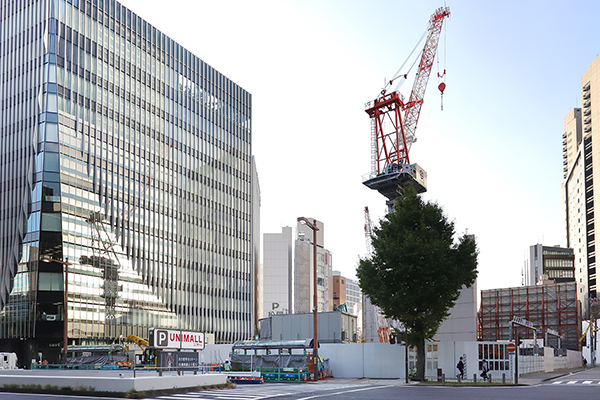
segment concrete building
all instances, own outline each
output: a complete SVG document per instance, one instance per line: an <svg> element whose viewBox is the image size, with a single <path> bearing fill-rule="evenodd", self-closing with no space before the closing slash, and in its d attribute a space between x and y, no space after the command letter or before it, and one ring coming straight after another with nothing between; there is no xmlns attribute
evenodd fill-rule
<svg viewBox="0 0 600 400"><path fill-rule="evenodd" d="M252 95L115 0L73 1L34 0L0 2L0 86L2 90L0 113L0 351L15 351L21 360L35 359L40 351L49 362L57 362L66 330L68 344L107 344L131 334L146 338L150 327L180 329L214 334L217 342L229 342L253 336L255 328L256 271L259 250L257 230L260 193L252 153Z"/></svg>
<svg viewBox="0 0 600 400"><path fill-rule="evenodd" d="M346 301L348 308L348 313L359 316L362 314L362 293L359 285L357 281L350 279L346 279Z"/></svg>
<svg viewBox="0 0 600 400"><path fill-rule="evenodd" d="M471 287L463 287L460 291L460 295L455 305L450 311L450 315L440 326L433 340L446 341L473 341L477 340L477 280Z"/></svg>
<svg viewBox="0 0 600 400"><path fill-rule="evenodd" d="M565 131L563 135L563 152L564 176L565 180L562 185L563 191L563 203L567 232L567 246L574 250L574 264L575 276L578 287L578 297L582 304L584 319L589 317L589 300L598 298L598 288L596 280L595 235L595 223L597 212L600 213L600 206L595 205L595 193L600 193L600 178L593 179L595 171L600 171L600 103L593 100L600 98L600 55L590 63L590 68L581 76L582 108L570 111L565 118Z"/></svg>
<svg viewBox="0 0 600 400"><path fill-rule="evenodd" d="M251 159L252 162L251 167L252 196L251 200L252 208L251 214L252 238L252 262L253 270L251 279L254 283L252 292L253 306L254 308L252 313L253 317L253 327L256 331L259 326L260 313L262 301L262 283L261 279L263 270L263 267L260 261L261 250L260 231L261 233L260 220L261 194L260 189L258 173L254 156Z"/></svg>
<svg viewBox="0 0 600 400"><path fill-rule="evenodd" d="M333 307L334 309L342 304L346 304L347 308L346 291L346 278L342 276L339 271L333 271Z"/></svg>
<svg viewBox="0 0 600 400"><path fill-rule="evenodd" d="M263 298L261 306L260 318L263 318L278 314L287 314L292 312L292 293L293 255L292 251L293 235L291 227L283 227L281 233L265 233L263 236L263 273L262 278Z"/></svg>
<svg viewBox="0 0 600 400"><path fill-rule="evenodd" d="M522 282L524 286L531 286L537 284L541 279L546 278L554 283L571 282L575 281L574 268L574 258L573 249L556 246L544 246L540 244L530 246L527 252L522 273Z"/></svg>
<svg viewBox="0 0 600 400"><path fill-rule="evenodd" d="M294 313L311 313L313 308L314 278L314 259L313 232L311 228L298 222L297 227L298 234L295 242L294 269ZM318 228L317 235L317 299L318 303L317 308L319 312L328 311L333 311L333 291L331 282L333 277L332 260L332 256L331 252L324 248L324 224L321 222L312 218L307 218L311 221L315 221Z"/></svg>

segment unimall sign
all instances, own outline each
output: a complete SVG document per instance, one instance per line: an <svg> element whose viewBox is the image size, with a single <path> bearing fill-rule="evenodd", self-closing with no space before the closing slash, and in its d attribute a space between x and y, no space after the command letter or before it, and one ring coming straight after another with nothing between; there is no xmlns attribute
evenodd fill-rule
<svg viewBox="0 0 600 400"><path fill-rule="evenodd" d="M204 333L196 332L151 328L150 331L150 343L156 348L183 349L188 350L192 349L199 350L204 350Z"/></svg>

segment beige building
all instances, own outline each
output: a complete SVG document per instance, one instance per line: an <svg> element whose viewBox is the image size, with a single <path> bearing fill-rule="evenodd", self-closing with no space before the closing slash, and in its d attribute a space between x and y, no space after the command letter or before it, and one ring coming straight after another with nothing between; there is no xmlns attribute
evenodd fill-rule
<svg viewBox="0 0 600 400"><path fill-rule="evenodd" d="M595 193L600 193L600 175L594 179L594 171L600 171L600 56L590 63L590 68L581 76L582 107L570 111L565 117L565 131L563 135L563 159L565 181L562 186L563 190L563 205L565 212L565 219L567 230L567 247L573 248L574 252L575 275L577 284L577 295L582 304L584 319L589 316L588 299L597 299L595 244L595 225L596 215L600 216L600 207L595 207Z"/></svg>
<svg viewBox="0 0 600 400"><path fill-rule="evenodd" d="M339 271L333 271L333 307L334 309L342 304L347 304L346 297L346 278L341 275Z"/></svg>
<svg viewBox="0 0 600 400"><path fill-rule="evenodd" d="M298 233L295 245L294 268L294 313L311 313L313 308L314 278L314 257L313 232L311 228L299 222L296 227ZM324 223L309 217L309 221L315 221L318 228L316 237L317 259L317 292L318 312L329 311L333 311L332 264L332 256L331 252L324 248Z"/></svg>

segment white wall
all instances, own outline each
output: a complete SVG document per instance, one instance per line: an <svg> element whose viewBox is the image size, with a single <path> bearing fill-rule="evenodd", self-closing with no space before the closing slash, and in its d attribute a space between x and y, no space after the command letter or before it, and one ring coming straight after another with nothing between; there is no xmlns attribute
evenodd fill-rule
<svg viewBox="0 0 600 400"><path fill-rule="evenodd" d="M460 296L456 304L450 311L450 316L442 323L435 336L434 340L443 342L448 341L477 341L477 335L476 329L477 325L476 321L477 313L477 281L470 288L464 288L460 290Z"/></svg>
<svg viewBox="0 0 600 400"><path fill-rule="evenodd" d="M321 344L320 355L325 358L329 358L329 363L334 377L345 378L364 378L400 379L405 377L404 373L405 367L405 350L404 346L396 345L391 345L388 343L349 343L344 345L332 344Z"/></svg>
<svg viewBox="0 0 600 400"><path fill-rule="evenodd" d="M405 347L400 345L392 345L388 343L368 343L326 344L320 343L319 355L328 359L335 378L405 379ZM431 346L431 352L427 352L426 369L426 378L432 380L437 379L438 368L445 375L446 379L455 379L458 372L456 365L461 355L466 365L465 375L466 379L472 380L474 374L479 378L480 346L486 345L490 346L507 343L485 342L427 342L426 346ZM581 352L568 350L567 357L554 357L554 352L552 348L545 348L545 356L519 356L519 370L521 375L536 372L541 372L581 366ZM206 363L210 363L218 354L224 361L231 352L232 345L207 345L202 352ZM489 372L493 381L500 381L504 373L507 380L512 379L512 366L503 370L493 370ZM409 356L409 364L414 366L415 358L414 351L410 351ZM503 359L503 362L513 363L512 358ZM488 357L489 361L497 361Z"/></svg>

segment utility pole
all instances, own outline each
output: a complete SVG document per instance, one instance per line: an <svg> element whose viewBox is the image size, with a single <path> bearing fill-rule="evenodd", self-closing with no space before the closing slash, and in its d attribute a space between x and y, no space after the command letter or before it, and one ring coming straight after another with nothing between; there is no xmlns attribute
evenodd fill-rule
<svg viewBox="0 0 600 400"><path fill-rule="evenodd" d="M519 348L520 340L519 333L518 335L517 333L515 342L516 346L515 353L515 361L514 366L515 364L514 379L514 385L518 384L518 376L519 378L518 368Z"/></svg>

